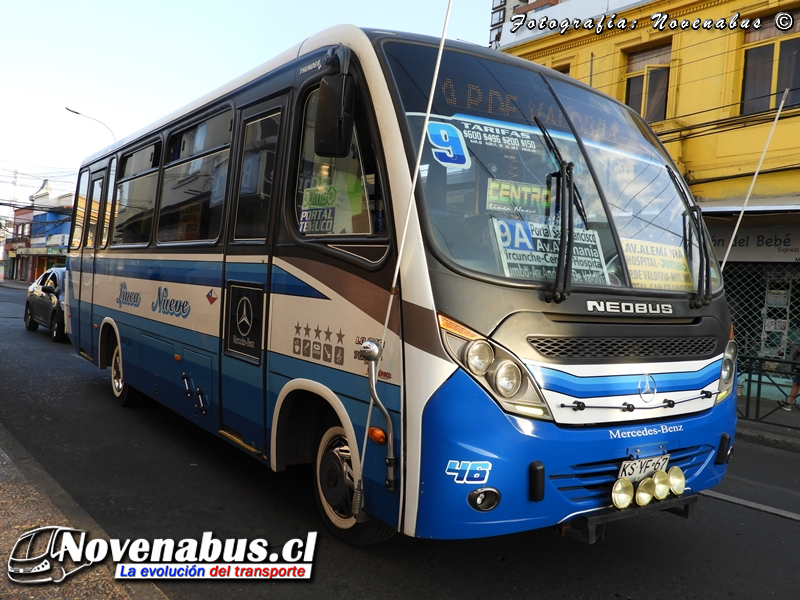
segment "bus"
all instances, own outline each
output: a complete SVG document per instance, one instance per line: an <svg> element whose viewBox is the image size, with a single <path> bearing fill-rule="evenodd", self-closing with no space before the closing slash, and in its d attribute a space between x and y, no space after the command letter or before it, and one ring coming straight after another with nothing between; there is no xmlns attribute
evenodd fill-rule
<svg viewBox="0 0 800 600"><path fill-rule="evenodd" d="M698 207L670 157L643 120L627 106L552 70L483 47L408 34L338 25L319 34L147 128L87 158L79 171L68 264L67 331L77 353L109 372L113 395L122 406L141 394L159 402L276 470L311 464L314 492L325 527L353 545L377 542L395 534L438 539L481 538L551 526L591 542L604 523L656 510L690 517L700 491L720 483L732 453L735 430L736 349L721 276Z"/></svg>

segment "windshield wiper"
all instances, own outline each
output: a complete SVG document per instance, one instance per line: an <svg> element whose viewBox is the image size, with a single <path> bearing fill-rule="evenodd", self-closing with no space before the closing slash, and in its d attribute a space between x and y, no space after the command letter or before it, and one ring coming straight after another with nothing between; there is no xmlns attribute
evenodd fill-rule
<svg viewBox="0 0 800 600"><path fill-rule="evenodd" d="M711 301L711 262L708 250L707 240L700 207L688 198L677 176L669 166L665 165L666 169L683 200L688 208L688 215L692 223L688 226L689 236L688 257L691 261L691 224L694 224L697 231L697 239L699 251L698 282L697 291L690 303L690 308L698 308L709 305Z"/></svg>
<svg viewBox="0 0 800 600"><path fill-rule="evenodd" d="M553 156L556 163L559 167L566 162L563 158L548 130L538 117L534 115L533 119L542 132L545 143ZM572 189L574 196L571 205L575 206L584 224L587 225L587 218L582 198L572 177L572 170L570 170L569 181L569 185ZM573 163L568 164L573 165Z"/></svg>
<svg viewBox="0 0 800 600"><path fill-rule="evenodd" d="M534 120L542 132L545 143L558 167L558 171L548 175L548 189L553 176L557 179L556 192L556 198L560 219L560 230L558 255L553 288L545 294L545 301L559 303L567 299L571 291L571 268L573 253L573 243L574 219L572 207L577 209L585 225L587 220L580 194L573 180L573 172L574 164L564 160L549 132L539 118L534 115Z"/></svg>

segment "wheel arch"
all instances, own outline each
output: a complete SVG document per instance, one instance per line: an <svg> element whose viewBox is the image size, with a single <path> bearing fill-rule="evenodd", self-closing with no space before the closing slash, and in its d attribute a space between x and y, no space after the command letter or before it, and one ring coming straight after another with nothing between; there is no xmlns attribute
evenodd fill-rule
<svg viewBox="0 0 800 600"><path fill-rule="evenodd" d="M270 464L272 469L276 471L284 470L287 465L314 461L319 426L328 415L335 415L341 424L350 443L352 465L355 472L360 472L360 452L357 446L357 438L349 415L342 401L332 390L317 382L305 379L295 379L286 384L278 396L272 419L270 441Z"/></svg>
<svg viewBox="0 0 800 600"><path fill-rule="evenodd" d="M121 345L121 339L117 325L113 319L105 317L100 325L100 331L98 341L98 367L105 370L111 363L114 344Z"/></svg>

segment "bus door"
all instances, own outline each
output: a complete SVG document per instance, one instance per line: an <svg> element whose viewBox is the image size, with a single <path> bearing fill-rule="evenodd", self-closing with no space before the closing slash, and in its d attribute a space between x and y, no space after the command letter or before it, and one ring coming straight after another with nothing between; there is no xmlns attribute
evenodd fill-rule
<svg viewBox="0 0 800 600"><path fill-rule="evenodd" d="M277 98L272 101L242 110L240 114L241 129L239 137L238 162L239 177L234 179L239 185L232 190L235 196L225 260L225 304L223 312L223 349L221 361L220 433L255 453L266 456L266 343L268 331L269 274L272 221L279 160L278 143L281 123L285 110L285 98Z"/></svg>
<svg viewBox="0 0 800 600"><path fill-rule="evenodd" d="M78 340L79 350L90 358L94 358L97 340L93 328L92 318L93 314L93 299L96 245L99 241L97 237L97 227L99 211L103 195L104 179L103 175L92 175L87 198L85 224L85 242L80 251L80 283L78 293Z"/></svg>

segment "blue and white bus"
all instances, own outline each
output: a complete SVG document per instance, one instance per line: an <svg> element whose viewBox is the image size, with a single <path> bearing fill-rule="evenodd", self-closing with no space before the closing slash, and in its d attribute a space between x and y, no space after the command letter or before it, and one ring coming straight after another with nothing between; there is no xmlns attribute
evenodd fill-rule
<svg viewBox="0 0 800 600"><path fill-rule="evenodd" d="M356 545L382 540L395 533L438 539L477 538L557 525L592 542L599 524L657 509L689 516L700 491L720 483L732 452L735 429L736 348L720 275L697 205L666 152L642 119L628 107L556 72L485 48L436 39L342 25L320 33L211 94L86 159L79 173L68 267L67 331L79 355L110 371L113 394L124 405L138 393L153 398L278 471L295 464L312 464L319 511L328 529Z"/></svg>

